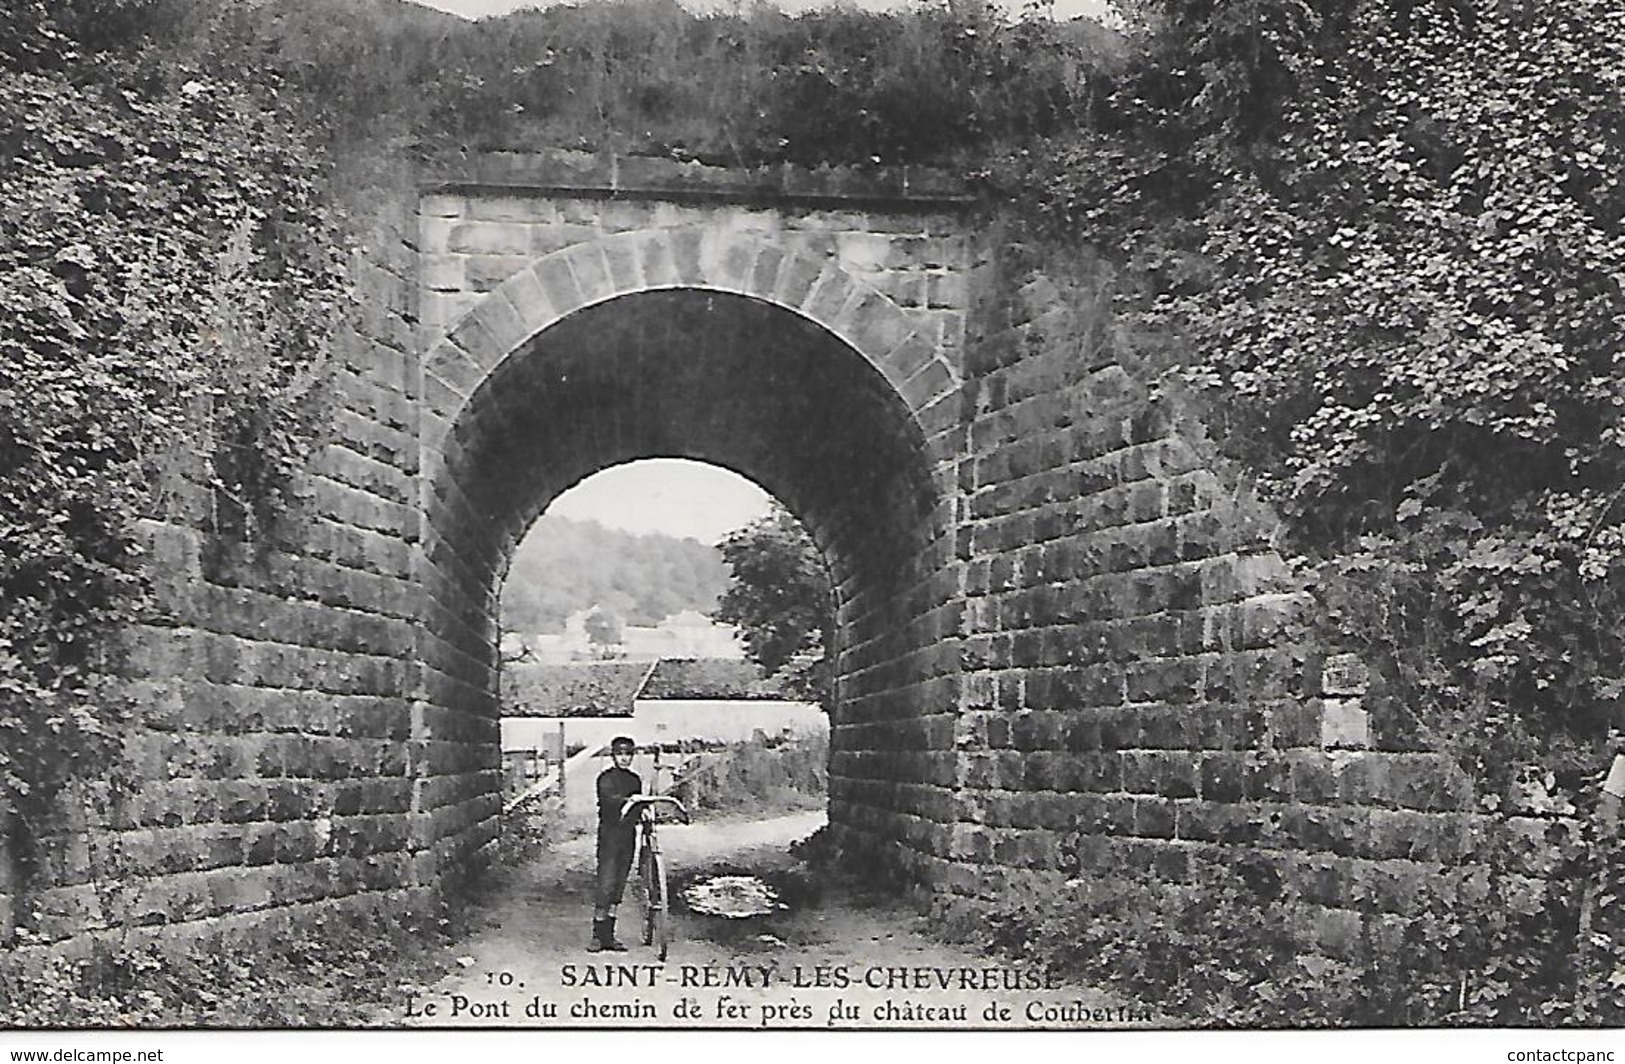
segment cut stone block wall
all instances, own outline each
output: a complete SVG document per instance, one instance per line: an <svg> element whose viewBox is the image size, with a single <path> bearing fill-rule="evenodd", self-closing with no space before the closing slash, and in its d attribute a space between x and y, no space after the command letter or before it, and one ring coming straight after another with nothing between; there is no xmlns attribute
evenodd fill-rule
<svg viewBox="0 0 1625 1064"><path fill-rule="evenodd" d="M568 178L614 192L588 201L522 159L490 161L476 190L451 184L424 199L421 220L425 273L427 558L446 610L436 638L457 688L447 696L488 703L498 578L508 552L544 504L577 478L620 460L661 455L711 460L751 476L799 512L831 562L839 603L836 667L841 705L833 723L831 815L855 846L887 850L905 864L917 848L945 847L953 780L953 752L944 746L956 703L958 563L953 555L961 363L969 240L959 200L918 182L905 189L837 173L748 175L635 161L587 164ZM526 457L511 473L485 474L501 448Z"/></svg>
<svg viewBox="0 0 1625 1064"><path fill-rule="evenodd" d="M1371 749L1362 662L1321 644L1313 631L1314 601L1272 544L1278 524L1213 454L1199 426L1173 399L1154 400L1143 382L1116 360L1101 299L1080 283L1063 290L1040 273L1000 278L995 259L985 266L967 348L966 397L970 439L960 475L969 499L958 533L965 578L962 701L954 732L960 804L950 853L937 872L946 909L963 914L1016 906L1065 879L1149 873L1171 883L1200 882L1208 868L1246 853L1274 870L1288 890L1321 911L1309 933L1326 953L1349 954L1370 922L1404 911L1416 886L1443 865L1462 861L1473 822L1471 786L1454 764L1435 752Z"/></svg>
<svg viewBox="0 0 1625 1064"><path fill-rule="evenodd" d="M757 477L807 517L833 564L841 595L844 789L837 813L881 841L901 834L924 789L951 784L950 754L914 743L916 715L952 715L953 494L963 305L957 284L964 245L957 196L877 175L751 174L601 160L495 157L384 210L354 264L361 318L337 348L331 429L266 550L252 552L208 534L213 497L198 477L180 487L163 520L145 524L156 603L151 622L129 633L128 691L137 708L115 776L129 783L70 795L26 885L0 875L8 912L25 912L29 941L57 941L112 927L168 938L251 933L326 911L425 904L480 864L496 834L500 801L494 604L510 550L547 501L581 477L629 458L681 455L720 462ZM910 734L904 756L885 734Z"/></svg>

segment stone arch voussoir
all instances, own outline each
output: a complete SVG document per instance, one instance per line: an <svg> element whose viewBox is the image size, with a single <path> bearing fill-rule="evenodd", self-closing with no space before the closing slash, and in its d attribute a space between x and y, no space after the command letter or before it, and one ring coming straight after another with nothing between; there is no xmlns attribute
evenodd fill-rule
<svg viewBox="0 0 1625 1064"><path fill-rule="evenodd" d="M883 293L850 273L833 259L820 259L751 234L719 229L664 228L635 230L557 250L516 271L467 312L424 356L424 390L429 412L424 422L424 443L437 452L484 379L525 342L573 312L620 296L668 288L697 288L743 295L781 306L820 325L849 344L875 367L916 415L957 390L960 376L926 329Z"/></svg>

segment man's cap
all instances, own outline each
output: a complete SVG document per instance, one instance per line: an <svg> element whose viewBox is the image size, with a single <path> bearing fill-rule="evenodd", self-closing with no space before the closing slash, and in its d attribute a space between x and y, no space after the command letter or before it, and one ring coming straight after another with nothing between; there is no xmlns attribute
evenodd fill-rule
<svg viewBox="0 0 1625 1064"><path fill-rule="evenodd" d="M620 736L613 738L610 745L611 753L630 752L635 752L636 748L635 740L627 736Z"/></svg>

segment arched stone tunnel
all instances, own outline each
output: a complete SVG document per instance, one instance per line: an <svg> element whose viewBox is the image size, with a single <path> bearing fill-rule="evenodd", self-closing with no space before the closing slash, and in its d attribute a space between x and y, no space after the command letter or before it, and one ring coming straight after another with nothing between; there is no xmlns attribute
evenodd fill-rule
<svg viewBox="0 0 1625 1064"><path fill-rule="evenodd" d="M744 172L564 153L485 156L391 205L356 265L362 319L340 349L331 437L292 494L301 501L274 544L223 567L206 484L192 484L174 514L145 523L155 607L151 622L129 632L128 689L135 707L119 771L132 786L116 803L67 806L28 883L0 875L0 936L22 925L47 942L119 927L157 936L264 935L330 913L426 906L482 858L498 829L497 592L516 540L555 495L602 468L645 457L696 458L745 473L803 518L834 569L839 603L829 818L838 843L958 914L1013 907L1057 879L1142 872L1187 882L1243 849L1322 915L1312 933L1323 952L1347 953L1428 863L1458 862L1471 792L1438 752L1379 744L1368 725L1359 661L1327 650L1309 625L1311 599L1271 543L1279 523L1245 491L1178 403L1155 399L1110 343L1098 292L1056 286L1020 259L956 181L910 171Z"/></svg>
<svg viewBox="0 0 1625 1064"><path fill-rule="evenodd" d="M883 795L836 768L833 797L839 823L862 824L893 808L909 785L930 785L933 766L927 751L881 753L864 731L916 717L926 708L909 701L913 670L922 651L942 654L952 635L929 627L929 616L958 590L944 548L952 487L909 406L872 358L803 313L759 298L700 287L673 287L622 295L576 310L521 343L494 365L457 412L431 490L426 551L433 607L429 636L438 673L463 678L471 717L494 722L498 592L511 552L533 520L559 492L603 468L640 458L681 457L729 468L763 485L802 518L830 566L837 601L835 730L845 759L889 758L883 770L864 773L887 781ZM487 785L477 774L463 781L472 794Z"/></svg>

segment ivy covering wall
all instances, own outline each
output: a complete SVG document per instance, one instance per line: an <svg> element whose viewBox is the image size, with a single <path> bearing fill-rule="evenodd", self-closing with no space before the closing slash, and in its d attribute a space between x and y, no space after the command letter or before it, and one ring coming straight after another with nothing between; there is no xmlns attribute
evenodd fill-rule
<svg viewBox="0 0 1625 1064"><path fill-rule="evenodd" d="M1486 784L1491 809L1511 797L1554 808L1593 798L1619 725L1625 654L1618 622L1624 562L1625 250L1625 40L1612 4L1370 0L1352 5L1271 0L1250 4L1153 4L1140 52L1096 123L1013 161L1008 173L1044 233L1104 252L1119 264L1119 311L1142 360L1207 399L1211 423L1284 515L1336 629L1381 668L1386 739L1443 745Z"/></svg>
<svg viewBox="0 0 1625 1064"><path fill-rule="evenodd" d="M167 7L135 0L15 5L0 47L0 694L0 804L33 831L44 830L61 783L82 771L105 772L125 709L101 678L116 667L117 632L143 609L138 517L168 517L203 492L206 527L237 539L262 539L281 504L281 491L320 428L319 395L327 346L346 306L345 244L309 134L273 89L212 75L158 39Z"/></svg>

